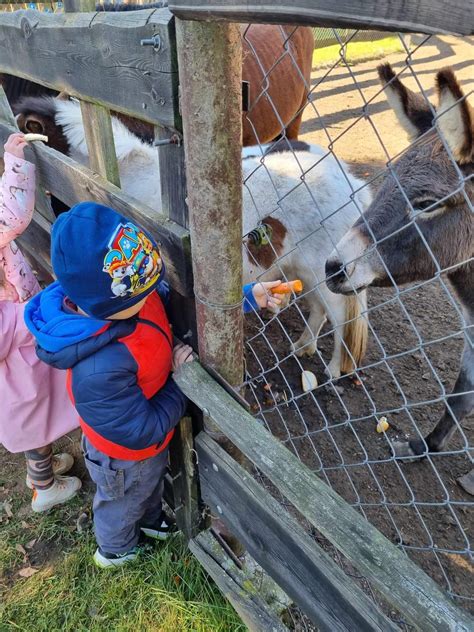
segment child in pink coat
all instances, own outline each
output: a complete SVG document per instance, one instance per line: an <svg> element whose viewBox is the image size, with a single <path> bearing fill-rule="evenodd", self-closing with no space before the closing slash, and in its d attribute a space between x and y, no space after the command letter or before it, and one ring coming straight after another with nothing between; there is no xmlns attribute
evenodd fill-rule
<svg viewBox="0 0 474 632"><path fill-rule="evenodd" d="M25 452L27 463L27 485L34 489L32 507L35 512L45 511L72 498L81 486L79 478L61 476L73 466L73 457L67 453L53 456L51 445L53 441L78 427L78 416L68 397L65 380L65 372L57 370L41 362L36 356L34 339L24 324L23 315L25 303L41 289L18 247L13 240L27 228L33 216L35 189L35 166L24 159L24 148L27 144L22 133L14 133L6 141L4 158L5 168L0 187L0 423L0 441L10 453Z"/></svg>

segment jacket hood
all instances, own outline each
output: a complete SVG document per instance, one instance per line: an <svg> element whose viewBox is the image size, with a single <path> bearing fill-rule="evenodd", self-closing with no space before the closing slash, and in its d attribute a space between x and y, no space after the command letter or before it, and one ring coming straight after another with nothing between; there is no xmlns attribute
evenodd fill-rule
<svg viewBox="0 0 474 632"><path fill-rule="evenodd" d="M126 334L133 329L133 323L126 321L108 321L69 312L64 309L65 293L59 282L55 282L31 299L25 309L25 322L27 327L36 340L38 357L48 364L60 369L70 368L84 358L94 353L114 339Z"/></svg>

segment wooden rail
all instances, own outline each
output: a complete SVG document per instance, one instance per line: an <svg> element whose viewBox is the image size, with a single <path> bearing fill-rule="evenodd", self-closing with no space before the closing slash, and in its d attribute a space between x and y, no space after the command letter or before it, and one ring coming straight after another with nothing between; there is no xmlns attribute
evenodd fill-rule
<svg viewBox="0 0 474 632"><path fill-rule="evenodd" d="M317 544L269 493L264 489L214 441L204 433L200 433L196 441L203 498L243 543L250 554L272 577L278 584L311 619L322 632L344 632L369 631L388 632L396 630L396 626L380 612L378 608Z"/></svg>
<svg viewBox="0 0 474 632"><path fill-rule="evenodd" d="M47 14L32 10L0 13L0 72L15 75L105 106L111 109L157 124L172 128L180 127L177 88L177 65L170 34L172 16L167 9L152 9L122 13L106 12ZM141 40L149 40L156 36L155 45L140 46Z"/></svg>
<svg viewBox="0 0 474 632"><path fill-rule="evenodd" d="M396 607L411 624L424 632L438 632L443 629L470 632L474 627L474 620L468 613L458 609L452 600L414 563L408 557L303 464L282 444L265 429L205 372L203 367L196 361L182 366L174 378L185 394L207 415L238 449L242 451L312 525L326 537L366 578L370 580L385 598Z"/></svg>
<svg viewBox="0 0 474 632"><path fill-rule="evenodd" d="M232 605L250 632L289 632L288 628L283 624L259 594L259 586L254 584L247 574L239 569L214 538L211 532L207 530L200 533L188 543L191 551L215 582L221 591Z"/></svg>
<svg viewBox="0 0 474 632"><path fill-rule="evenodd" d="M469 35L474 32L474 14L472 3L466 0L412 0L408 2L404 0L334 0L254 0L248 2L236 2L232 0L170 0L169 9L179 18L191 20L223 20L235 22L287 23L360 29L368 29L435 34L448 34Z"/></svg>

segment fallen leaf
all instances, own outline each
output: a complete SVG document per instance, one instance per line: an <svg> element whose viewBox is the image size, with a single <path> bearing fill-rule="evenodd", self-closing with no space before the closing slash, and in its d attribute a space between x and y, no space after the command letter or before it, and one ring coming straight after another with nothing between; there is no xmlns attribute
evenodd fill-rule
<svg viewBox="0 0 474 632"><path fill-rule="evenodd" d="M177 587L178 586L179 586L181 582L182 581L180 576L179 575L175 575L174 577L174 581Z"/></svg>
<svg viewBox="0 0 474 632"><path fill-rule="evenodd" d="M19 575L22 577L27 578L31 577L33 575L38 572L38 569L35 569L31 567L28 567L24 568L19 571Z"/></svg>
<svg viewBox="0 0 474 632"><path fill-rule="evenodd" d="M27 554L25 548L20 544L16 544L15 546L15 550L24 555L26 555Z"/></svg>
<svg viewBox="0 0 474 632"><path fill-rule="evenodd" d="M27 529L31 528L31 524L30 526L27 522L24 521L21 521L21 526L23 529Z"/></svg>
<svg viewBox="0 0 474 632"><path fill-rule="evenodd" d="M4 501L3 503L3 507L6 514L8 518L12 518L14 514L13 513L11 508L11 504L7 501Z"/></svg>
<svg viewBox="0 0 474 632"><path fill-rule="evenodd" d="M25 548L29 550L33 548L37 541L37 539L34 539L25 544Z"/></svg>
<svg viewBox="0 0 474 632"><path fill-rule="evenodd" d="M474 573L474 567L470 561L458 554L446 554L448 558L450 558L454 563L470 573Z"/></svg>
<svg viewBox="0 0 474 632"><path fill-rule="evenodd" d="M76 525L75 527L78 533L82 533L88 528L89 524L89 517L87 513L83 512L79 515L79 516L76 521Z"/></svg>

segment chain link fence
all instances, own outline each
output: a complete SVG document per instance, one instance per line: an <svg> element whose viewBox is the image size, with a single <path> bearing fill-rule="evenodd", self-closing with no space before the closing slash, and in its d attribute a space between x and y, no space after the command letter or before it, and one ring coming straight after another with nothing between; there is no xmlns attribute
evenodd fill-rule
<svg viewBox="0 0 474 632"><path fill-rule="evenodd" d="M473 356L473 167L467 103L473 82L466 73L473 41L443 38L396 35L402 52L390 55L378 78L375 61L353 66L345 57L347 43L367 34L330 29L313 30L320 43L334 38L340 48L340 56L331 66L313 71L309 79L301 66L301 27L280 27L281 49L276 59L257 58L260 77L248 104L247 119L254 133L254 145L244 149L244 271L246 281L302 280L303 291L286 294L278 311L254 311L246 320L246 394L253 415L266 428L420 566L465 607L472 610L472 513L474 486L472 469ZM263 99L279 127L279 139L262 145L254 108ZM288 75L303 87L307 98L287 117L289 93L283 106L276 85L288 85ZM258 56L251 24L242 33L244 48ZM298 144L294 142L294 120L303 118ZM435 72L448 62L458 74Z"/></svg>
<svg viewBox="0 0 474 632"><path fill-rule="evenodd" d="M324 47L338 44L350 40L354 42L370 42L380 40L387 37L387 32L372 30L354 32L352 29L337 29L316 27L312 29L315 42L315 48Z"/></svg>

